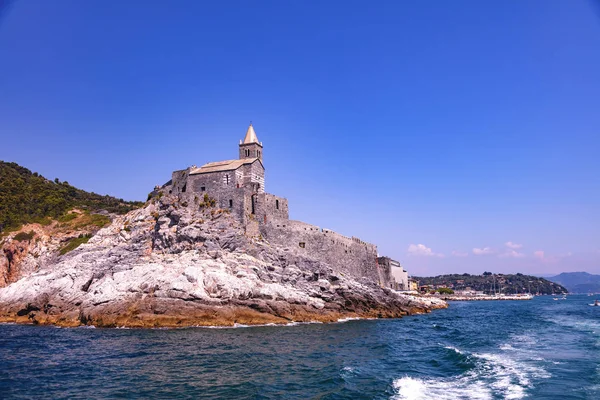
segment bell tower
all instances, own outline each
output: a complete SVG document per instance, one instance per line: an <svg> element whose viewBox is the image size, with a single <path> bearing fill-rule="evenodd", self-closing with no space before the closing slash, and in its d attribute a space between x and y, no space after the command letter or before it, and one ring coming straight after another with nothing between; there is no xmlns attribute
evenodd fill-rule
<svg viewBox="0 0 600 400"><path fill-rule="evenodd" d="M239 159L258 158L262 161L263 153L263 145L258 140L252 124L250 124L246 133L244 140L240 141L239 148Z"/></svg>

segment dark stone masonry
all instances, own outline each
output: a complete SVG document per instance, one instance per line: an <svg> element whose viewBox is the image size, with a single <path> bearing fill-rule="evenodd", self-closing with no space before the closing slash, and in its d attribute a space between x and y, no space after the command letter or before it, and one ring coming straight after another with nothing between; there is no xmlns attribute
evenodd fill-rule
<svg viewBox="0 0 600 400"><path fill-rule="evenodd" d="M200 203L214 199L216 207L227 210L244 225L247 236L264 238L273 244L278 245L327 263L342 273L346 273L356 278L377 282L382 286L395 287L389 265L380 265L377 261L378 253L376 245L365 242L355 237L348 237L335 232L299 221L290 220L287 199L265 192L265 169L263 163L263 145L259 142L252 125L250 125L244 139L239 145L239 159L208 163L200 167L192 166L184 170L173 171L169 192L178 195L184 201Z"/></svg>

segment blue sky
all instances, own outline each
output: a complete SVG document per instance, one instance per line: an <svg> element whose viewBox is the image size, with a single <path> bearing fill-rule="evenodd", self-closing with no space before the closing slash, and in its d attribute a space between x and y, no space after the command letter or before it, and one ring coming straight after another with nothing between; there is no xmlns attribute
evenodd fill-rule
<svg viewBox="0 0 600 400"><path fill-rule="evenodd" d="M0 160L15 161L51 179L57 177L85 190L131 199L144 199L154 186L168 181L171 170L237 156L237 145L251 120L264 147L268 191L289 198L291 217L378 244L380 252L398 259L414 275L460 272L513 272L548 273L583 270L600 274L600 7L592 1L344 1L203 2L199 1L13 1L0 15Z"/></svg>

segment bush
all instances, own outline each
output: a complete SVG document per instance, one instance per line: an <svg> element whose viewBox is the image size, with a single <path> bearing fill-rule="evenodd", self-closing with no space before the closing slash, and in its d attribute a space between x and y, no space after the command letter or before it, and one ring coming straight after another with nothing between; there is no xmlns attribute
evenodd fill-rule
<svg viewBox="0 0 600 400"><path fill-rule="evenodd" d="M68 222L76 218L77 218L78 214L74 212L72 212L64 215L59 218L58 221L64 223Z"/></svg>
<svg viewBox="0 0 600 400"><path fill-rule="evenodd" d="M91 217L91 224L101 228L107 225L111 222L111 220L108 216L99 214L92 214Z"/></svg>
<svg viewBox="0 0 600 400"><path fill-rule="evenodd" d="M13 239L17 241L29 241L35 236L35 232L33 231L31 231L27 233L25 232L21 232L16 235L15 235Z"/></svg>
<svg viewBox="0 0 600 400"><path fill-rule="evenodd" d="M452 289L448 288L440 288L436 291L441 294L454 294L454 291Z"/></svg>
<svg viewBox="0 0 600 400"><path fill-rule="evenodd" d="M206 192L203 197L203 202L199 204L200 209L204 208L213 207L216 205L216 201L215 199L210 197Z"/></svg>
<svg viewBox="0 0 600 400"><path fill-rule="evenodd" d="M81 234L76 238L70 239L65 246L64 246L59 250L60 255L64 255L80 246L80 245L88 242L92 235L88 234Z"/></svg>

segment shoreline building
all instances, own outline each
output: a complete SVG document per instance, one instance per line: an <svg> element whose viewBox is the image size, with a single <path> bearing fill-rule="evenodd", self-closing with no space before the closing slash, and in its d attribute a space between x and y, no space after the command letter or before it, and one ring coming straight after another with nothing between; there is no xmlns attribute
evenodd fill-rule
<svg viewBox="0 0 600 400"><path fill-rule="evenodd" d="M377 264L385 270L383 271L389 271L390 277L388 280L390 284L389 287L395 290L406 291L410 290L409 279L408 273L401 265L399 261L394 260L389 257L382 256L377 258Z"/></svg>
<svg viewBox="0 0 600 400"><path fill-rule="evenodd" d="M216 207L228 210L244 227L247 236L261 239L298 253L312 257L317 261L323 261L340 271L350 274L356 278L364 278L384 286L393 288L400 285L404 288L408 286L408 276L397 261L379 264L377 246L353 236L349 237L315 225L289 219L288 199L266 192L265 167L263 163L263 143L259 141L253 126L250 124L244 138L238 145L238 159L206 163L200 167L194 165L186 169L172 172L172 180L160 188L178 196L189 204L198 204L206 196L214 201ZM395 275L400 281L393 282Z"/></svg>

